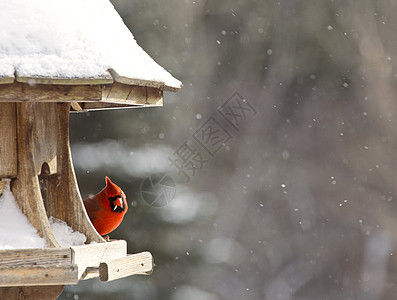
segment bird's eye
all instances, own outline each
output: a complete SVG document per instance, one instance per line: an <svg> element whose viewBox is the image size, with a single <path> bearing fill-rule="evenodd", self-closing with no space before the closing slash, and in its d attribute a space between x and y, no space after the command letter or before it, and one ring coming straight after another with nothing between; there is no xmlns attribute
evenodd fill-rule
<svg viewBox="0 0 397 300"><path fill-rule="evenodd" d="M121 195L117 195L113 197L108 197L109 200L114 201L118 199L118 198L122 198Z"/></svg>

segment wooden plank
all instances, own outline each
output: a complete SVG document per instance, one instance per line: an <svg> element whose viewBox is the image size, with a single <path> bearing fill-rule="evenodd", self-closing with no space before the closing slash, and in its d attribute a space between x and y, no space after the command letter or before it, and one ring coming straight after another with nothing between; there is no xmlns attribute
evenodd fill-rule
<svg viewBox="0 0 397 300"><path fill-rule="evenodd" d="M12 76L13 77L9 76L8 77L6 76L0 76L0 84L6 84L13 83L14 81L14 77Z"/></svg>
<svg viewBox="0 0 397 300"><path fill-rule="evenodd" d="M52 300L56 299L62 293L63 289L63 285L58 285L56 286L46 286L12 287L6 287L0 288L0 299L11 300L38 300L36 299L45 300Z"/></svg>
<svg viewBox="0 0 397 300"><path fill-rule="evenodd" d="M34 109L33 133L34 145L34 155L36 172L39 176L43 164L47 163L49 170L49 174L53 174L58 173L57 155L59 146L58 140L61 130L61 126L58 115L59 111L59 103L44 103L40 102L35 104Z"/></svg>
<svg viewBox="0 0 397 300"><path fill-rule="evenodd" d="M141 253L135 254L105 262L100 263L99 268L99 277L101 281L110 281L129 276L139 274L143 275L147 275L151 273L153 269L153 259L151 253L147 252L143 252Z"/></svg>
<svg viewBox="0 0 397 300"><path fill-rule="evenodd" d="M76 265L64 265L40 266L21 266L11 267L7 266L5 267L0 266L0 287L17 286L53 285L76 284L78 283L78 269Z"/></svg>
<svg viewBox="0 0 397 300"><path fill-rule="evenodd" d="M87 278L82 275L86 272L86 267L92 267L97 268L101 262L127 256L127 245L126 241L122 240L118 240L105 243L92 244L81 246L77 246L71 247L72 251L72 263L78 265L78 277L80 280L92 278L91 276Z"/></svg>
<svg viewBox="0 0 397 300"><path fill-rule="evenodd" d="M147 100L148 106L162 106L163 104L163 91L159 89L153 88L149 88L148 86L147 91Z"/></svg>
<svg viewBox="0 0 397 300"><path fill-rule="evenodd" d="M6 180L5 179L1 179L0 177L0 197L1 197L4 191L8 184Z"/></svg>
<svg viewBox="0 0 397 300"><path fill-rule="evenodd" d="M108 70L115 82L122 83L127 85L131 85L146 86L155 87L159 88L164 86L164 83L159 81L142 80L140 79L132 78L120 75L120 74L112 68Z"/></svg>
<svg viewBox="0 0 397 300"><path fill-rule="evenodd" d="M98 110L119 109L136 108L143 107L143 105L122 104L111 103L99 102L84 102L82 106L82 110L78 111L79 110L74 110L70 111L72 112L93 111Z"/></svg>
<svg viewBox="0 0 397 300"><path fill-rule="evenodd" d="M16 82L12 84L0 84L0 101L7 102L24 102L28 101L43 102L61 102L97 101L102 99L102 89L101 85L50 85L40 84L32 85Z"/></svg>
<svg viewBox="0 0 397 300"><path fill-rule="evenodd" d="M107 99L108 96L111 90L113 85L108 84L106 85L102 85L102 100Z"/></svg>
<svg viewBox="0 0 397 300"><path fill-rule="evenodd" d="M84 109L88 110L94 108L105 108L102 103L130 105L161 106L163 103L163 94L162 89L135 85L133 86L116 82L112 85L53 85L39 84L31 85L24 83L16 82L12 84L0 84L0 102L25 102L29 101L36 102L72 102L76 111L80 109L75 105L79 102L87 102L98 103L98 106L88 104Z"/></svg>
<svg viewBox="0 0 397 300"><path fill-rule="evenodd" d="M40 151L36 149L35 140L36 140L34 128L35 116L34 103L17 103L17 119L18 171L18 175L16 179L11 182L11 189L22 212L28 219L31 224L36 228L40 236L46 239L47 247L60 247L51 231L44 204L42 198L38 176L38 171L35 165L35 152ZM45 145L45 147L50 147L54 145Z"/></svg>
<svg viewBox="0 0 397 300"><path fill-rule="evenodd" d="M182 85L178 88L166 85L165 84L164 82L152 80L143 80L129 77L121 75L115 70L111 68L108 71L111 75L116 83L117 82L129 85L134 85L150 87L156 88L172 92L176 92L180 90L182 87Z"/></svg>
<svg viewBox="0 0 397 300"><path fill-rule="evenodd" d="M143 86L131 86L131 90L127 100L131 101L136 104L145 105L147 105L148 104L147 99L147 87Z"/></svg>
<svg viewBox="0 0 397 300"><path fill-rule="evenodd" d="M130 94L131 87L128 85L115 82L112 86L110 91L107 96L106 100L107 102L118 103L122 103L127 102L128 95Z"/></svg>
<svg viewBox="0 0 397 300"><path fill-rule="evenodd" d="M15 177L17 174L17 161L16 120L16 103L0 103L0 178L5 177Z"/></svg>
<svg viewBox="0 0 397 300"><path fill-rule="evenodd" d="M23 76L19 76L17 72L16 80L17 82L33 84L37 84L70 85L89 85L106 84L113 83L113 79L110 75L106 76L90 78L71 78L53 77L49 77L33 76L29 77Z"/></svg>
<svg viewBox="0 0 397 300"><path fill-rule="evenodd" d="M163 93L161 89L157 88L143 86L122 84L122 83L115 82L111 88L107 87L103 89L102 94L102 102L110 103L125 104L139 105L146 106L162 106L163 102Z"/></svg>
<svg viewBox="0 0 397 300"><path fill-rule="evenodd" d="M71 109L73 109L75 111L81 111L83 110L82 106L83 108L83 103L75 102L71 102Z"/></svg>
<svg viewBox="0 0 397 300"><path fill-rule="evenodd" d="M39 265L43 266L50 265L72 265L72 253L70 248L61 248L57 249L53 248L46 248L44 249L20 249L4 250L0 250L0 266L2 267L11 266L9 267L22 266Z"/></svg>
<svg viewBox="0 0 397 300"><path fill-rule="evenodd" d="M99 267L87 267L81 277L79 277L81 281L82 280L86 280L95 278L99 278Z"/></svg>
<svg viewBox="0 0 397 300"><path fill-rule="evenodd" d="M134 86L119 83L115 82L111 87L107 86L103 89L102 94L102 101L100 102L128 105L143 105L147 104L146 97L147 99L146 92L146 87L134 85ZM85 103L91 105L94 103Z"/></svg>

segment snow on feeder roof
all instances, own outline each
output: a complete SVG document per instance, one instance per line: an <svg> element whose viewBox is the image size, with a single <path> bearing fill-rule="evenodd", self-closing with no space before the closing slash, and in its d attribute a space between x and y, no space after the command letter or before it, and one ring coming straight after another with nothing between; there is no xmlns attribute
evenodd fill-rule
<svg viewBox="0 0 397 300"><path fill-rule="evenodd" d="M96 95L91 94L78 96L75 101L84 101L101 102L128 105L162 105L162 90L177 92L183 85L153 60L138 44L112 5L108 0L80 0L58 1L34 0L0 1L0 72L0 84L26 83L32 86L36 84L67 85L75 86L82 85L95 85L102 88ZM141 101L142 93L146 98L155 97L155 101ZM59 101L73 101L67 97L59 97ZM107 107L103 105L95 107L88 105L86 109ZM111 94L112 84L119 92ZM0 90L0 100L6 101L2 95ZM77 88L76 92L82 94L82 89ZM39 97L36 101L48 101ZM149 88L149 91L142 90L142 87ZM130 87L135 87L132 91Z"/></svg>

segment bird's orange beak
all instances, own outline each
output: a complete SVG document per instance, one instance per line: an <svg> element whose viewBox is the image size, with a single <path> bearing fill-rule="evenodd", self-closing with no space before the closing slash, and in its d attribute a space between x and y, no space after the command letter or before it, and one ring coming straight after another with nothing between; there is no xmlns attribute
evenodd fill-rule
<svg viewBox="0 0 397 300"><path fill-rule="evenodd" d="M114 201L114 205L116 206L123 207L123 205L122 198L118 198Z"/></svg>

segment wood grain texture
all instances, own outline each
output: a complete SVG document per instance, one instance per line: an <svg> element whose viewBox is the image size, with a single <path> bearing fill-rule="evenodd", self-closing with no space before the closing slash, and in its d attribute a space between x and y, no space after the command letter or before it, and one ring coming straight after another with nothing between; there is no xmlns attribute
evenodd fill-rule
<svg viewBox="0 0 397 300"><path fill-rule="evenodd" d="M53 300L57 298L61 294L63 290L63 285L59 285L53 286L35 286L13 287L6 287L0 288L0 300L38 300L36 299L45 300Z"/></svg>
<svg viewBox="0 0 397 300"><path fill-rule="evenodd" d="M116 82L112 85L104 85L102 93L102 102L111 103L125 104L134 105L145 105L147 106L151 104L148 100L148 90L150 90L151 98L155 97L152 95L157 95L162 94L161 90L157 88L152 88L143 86L123 84L123 83Z"/></svg>
<svg viewBox="0 0 397 300"><path fill-rule="evenodd" d="M157 106L163 106L163 93L161 89L134 85L133 86L116 82L112 85L103 85L101 101L80 102L77 106L75 102L72 106L72 111L85 111L109 109L131 108Z"/></svg>
<svg viewBox="0 0 397 300"><path fill-rule="evenodd" d="M17 176L17 157L16 124L16 103L0 103L0 178L8 177L9 178Z"/></svg>
<svg viewBox="0 0 397 300"><path fill-rule="evenodd" d="M45 203L48 216L52 216L64 221L76 231L84 233L87 238L87 243L95 242L99 243L104 242L101 236L97 233L90 220L85 210L79 190L72 163L72 159L69 142L69 117L70 103L58 103L55 114L60 126L56 131L57 137L56 141L58 173L43 178L46 189L42 192ZM50 103L39 103L48 106Z"/></svg>
<svg viewBox="0 0 397 300"><path fill-rule="evenodd" d="M88 245L71 247L72 249L72 262L78 266L78 276L80 280L93 278L88 276L89 273L84 274L87 267L97 268L101 262L123 257L127 256L127 243L123 240L118 240L105 243L92 244Z"/></svg>
<svg viewBox="0 0 397 300"><path fill-rule="evenodd" d="M75 111L81 111L83 110L82 106L83 107L82 103L76 102L71 102L71 110L73 109Z"/></svg>
<svg viewBox="0 0 397 300"><path fill-rule="evenodd" d="M20 249L4 250L0 250L0 266L3 267L10 266L8 267L23 266L30 266L39 265L43 266L50 265L72 265L72 253L70 248L62 248L58 249L54 248L47 248L45 249Z"/></svg>
<svg viewBox="0 0 397 300"><path fill-rule="evenodd" d="M50 174L58 173L57 154L60 152L58 140L59 134L61 130L61 126L58 114L60 110L60 104L56 103L40 103L34 103L33 133L34 157L35 168L38 176L44 163L48 164Z"/></svg>
<svg viewBox="0 0 397 300"><path fill-rule="evenodd" d="M128 102L128 97L131 91L131 86L129 85L123 84L116 82L111 86L110 90L105 99L101 99L108 101L106 102L121 103Z"/></svg>
<svg viewBox="0 0 397 300"><path fill-rule="evenodd" d="M147 87L141 86L132 86L131 89L131 91L127 98L127 100L132 101L137 104L140 105L146 105L148 104L147 99Z"/></svg>
<svg viewBox="0 0 397 300"><path fill-rule="evenodd" d="M147 88L147 106L162 106L163 104L163 91L159 89L151 88Z"/></svg>
<svg viewBox="0 0 397 300"><path fill-rule="evenodd" d="M0 84L9 84L14 82L15 78L10 76L11 77L4 76L0 76Z"/></svg>
<svg viewBox="0 0 397 300"><path fill-rule="evenodd" d="M17 266L13 267L5 266L7 267L0 266L0 287L17 286L25 286L48 285L78 284L78 268L74 265L52 265L50 266Z"/></svg>
<svg viewBox="0 0 397 300"><path fill-rule="evenodd" d="M16 82L36 84L59 85L89 85L108 84L114 82L110 74L107 76L88 78L78 78L46 77L42 77L38 76L32 77L19 76L17 72Z"/></svg>
<svg viewBox="0 0 397 300"><path fill-rule="evenodd" d="M152 106L163 106L163 91L157 87L149 87L137 85L131 85L118 82L111 84L80 85L40 84L30 85L26 83L16 82L10 84L0 84L0 102L72 102L72 110L77 111L83 111L113 108Z"/></svg>
<svg viewBox="0 0 397 300"><path fill-rule="evenodd" d="M40 102L58 102L95 101L101 100L102 94L102 85L51 85L41 84L31 85L24 83L15 82L11 84L0 84L0 102L25 102L29 101Z"/></svg>
<svg viewBox="0 0 397 300"><path fill-rule="evenodd" d="M117 71L111 68L107 71L109 71L115 82L116 82L128 85L133 85L144 86L153 87L157 88L164 87L164 83L159 81L149 80L144 80L133 78L128 77L120 75Z"/></svg>
<svg viewBox="0 0 397 300"><path fill-rule="evenodd" d="M72 228L85 234L89 242L104 242L91 223L85 210L77 184L71 160L69 141L69 113L70 107L68 103L29 103L17 103L17 113L16 122L18 142L18 176L12 183L12 190L22 211L42 237L46 238L49 247L55 247L59 246L49 229L48 216L52 216L67 222ZM44 168L48 170L40 176L40 185L38 176Z"/></svg>
<svg viewBox="0 0 397 300"><path fill-rule="evenodd" d="M143 252L141 253L135 254L105 262L100 263L99 268L99 276L101 281L110 281L129 276L138 274L145 275L150 274L153 269L153 261L151 253L147 252Z"/></svg>
<svg viewBox="0 0 397 300"><path fill-rule="evenodd" d="M150 80L143 80L135 78L127 77L120 74L115 70L111 68L108 71L111 75L116 83L117 82L129 85L135 85L140 86L151 87L163 90L172 92L176 92L180 90L182 87L182 85L178 88L165 85L165 83L160 81Z"/></svg>
<svg viewBox="0 0 397 300"><path fill-rule="evenodd" d="M18 149L17 154L18 176L11 183L11 189L20 208L33 226L37 229L40 236L46 239L47 247L59 247L59 245L51 232L44 204L42 200L38 176L38 171L35 164L36 160L35 153L36 146L35 143L37 132L34 131L35 113L35 103L17 103L17 141Z"/></svg>
<svg viewBox="0 0 397 300"><path fill-rule="evenodd" d="M0 177L0 197L1 197L4 191L8 185L7 181L5 180L7 179L1 179Z"/></svg>

